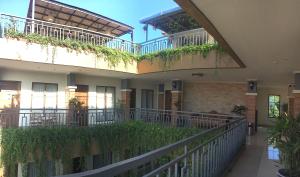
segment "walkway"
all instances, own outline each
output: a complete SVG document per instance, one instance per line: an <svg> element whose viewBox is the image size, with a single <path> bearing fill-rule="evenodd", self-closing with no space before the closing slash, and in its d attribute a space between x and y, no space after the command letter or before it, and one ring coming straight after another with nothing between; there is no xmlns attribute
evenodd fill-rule
<svg viewBox="0 0 300 177"><path fill-rule="evenodd" d="M258 132L255 136L247 137L247 143L246 150L243 151L232 169L225 177L276 177L276 172L280 165L273 159L278 159L278 151L270 146L268 147L266 140L267 134L267 128L258 128Z"/></svg>

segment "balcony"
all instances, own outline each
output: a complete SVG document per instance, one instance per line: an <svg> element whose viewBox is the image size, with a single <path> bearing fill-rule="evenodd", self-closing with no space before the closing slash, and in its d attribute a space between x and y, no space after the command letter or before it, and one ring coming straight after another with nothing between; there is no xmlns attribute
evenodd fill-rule
<svg viewBox="0 0 300 177"><path fill-rule="evenodd" d="M4 156L11 153L11 145L18 151L8 156L25 168L36 174L41 174L41 170L37 166L47 159L55 162L56 170L47 174L51 176L60 175L67 177L116 176L120 175L139 176L184 176L191 175L195 176L204 175L217 176L221 174L245 143L246 131L246 122L243 117L228 115L187 112L179 112L159 110L140 109L122 110L110 109L77 111L52 109L44 110L24 110L3 110L0 114L2 126L2 145ZM115 155L120 154L96 168L88 165L84 167L80 166L80 171L67 170L68 161L61 156L70 160L79 157L84 157L87 162L89 154L100 154L109 149ZM12 160L6 159L4 164L6 172L12 174L17 167L6 164ZM16 125L16 121L11 120L19 120L19 126ZM19 143L14 145L10 143L15 141ZM60 172L58 166L64 170ZM29 138L32 143L28 145ZM53 157L53 149L56 155ZM34 153L34 157L28 155ZM41 168L46 168L42 164ZM35 163L35 167L31 166Z"/></svg>
<svg viewBox="0 0 300 177"><path fill-rule="evenodd" d="M68 71L73 67L82 67L90 69L117 71L133 74L141 74L155 72L159 72L165 70L172 70L208 68L235 68L239 67L232 58L224 53L218 60L216 59L219 48L213 37L206 32L203 28L177 33L148 41L139 44L116 37L101 33L80 28L43 21L24 18L3 14L1 14L0 20L1 22L0 37L13 40L0 39L0 43L3 49L0 58L6 59L7 65L13 65L15 61L33 62L36 64L56 64L57 66L66 66Z"/></svg>

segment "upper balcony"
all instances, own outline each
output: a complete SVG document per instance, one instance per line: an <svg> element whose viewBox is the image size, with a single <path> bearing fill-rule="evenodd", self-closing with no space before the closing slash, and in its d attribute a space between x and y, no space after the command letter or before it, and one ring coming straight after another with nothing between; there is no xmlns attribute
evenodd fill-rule
<svg viewBox="0 0 300 177"><path fill-rule="evenodd" d="M65 72L74 72L74 67L83 67L89 69L93 69L109 71L117 71L128 74L140 74L157 72L169 70L203 69L214 68L239 68L238 64L228 55L224 52L211 35L202 28L195 29L172 34L144 42L139 44L110 35L77 27L59 24L41 20L33 20L29 18L24 18L3 14L1 14L0 21L0 39L0 43L2 50L0 58L5 59L1 64L8 68L15 66L18 61L31 62L32 66L40 64L55 64L55 67L64 66Z"/></svg>

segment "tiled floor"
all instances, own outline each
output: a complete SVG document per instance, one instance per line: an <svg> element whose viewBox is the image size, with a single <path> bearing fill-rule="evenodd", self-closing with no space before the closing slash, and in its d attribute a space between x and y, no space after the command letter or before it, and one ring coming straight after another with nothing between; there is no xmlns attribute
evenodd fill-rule
<svg viewBox="0 0 300 177"><path fill-rule="evenodd" d="M279 163L275 162L278 157L278 153L277 149L272 148L272 146L268 146L266 139L267 137L267 128L259 128L258 133L254 136L248 137L246 149L243 151L235 164L231 170L225 177L276 177L276 172L279 167Z"/></svg>

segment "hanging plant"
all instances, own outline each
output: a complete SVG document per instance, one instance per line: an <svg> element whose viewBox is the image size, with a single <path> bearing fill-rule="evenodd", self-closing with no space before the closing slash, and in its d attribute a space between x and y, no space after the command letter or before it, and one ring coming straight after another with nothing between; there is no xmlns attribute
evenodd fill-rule
<svg viewBox="0 0 300 177"><path fill-rule="evenodd" d="M52 54L53 56L51 57L55 57L55 52L56 48L54 47L63 47L67 48L69 52L75 51L79 53L86 52L91 52L95 54L97 58L104 58L108 62L111 67L115 67L116 66L121 62L122 62L126 65L130 64L131 63L136 60L136 56L128 52L110 48L103 46L90 44L88 43L84 43L80 41L72 40L71 39L59 40L58 39L40 35L35 33L29 34L20 33L14 30L7 30L5 37L19 40L21 39L26 40L27 44L36 43L41 45L45 47L49 45L50 45L54 46Z"/></svg>
<svg viewBox="0 0 300 177"><path fill-rule="evenodd" d="M194 128L179 128L165 127L159 124L149 124L139 121L129 121L120 124L100 125L93 127L54 127L50 128L44 127L23 128L10 128L2 129L1 148L1 160L2 164L11 176L15 176L16 168L16 163L21 163L25 164L29 161L34 161L37 165L39 171L44 171L42 163L46 160L57 160L61 159L63 163L68 163L73 158L72 154L74 154L74 144L78 144L79 146L81 156L85 156L90 155L91 145L94 141L99 147L99 149L109 150L115 152L124 152L124 150L128 150L131 157L144 153L159 147L172 143L201 131L200 129ZM70 100L71 103L79 107L80 103L76 100ZM126 157L121 157L121 161ZM25 169L26 170L26 165L24 165Z"/></svg>

